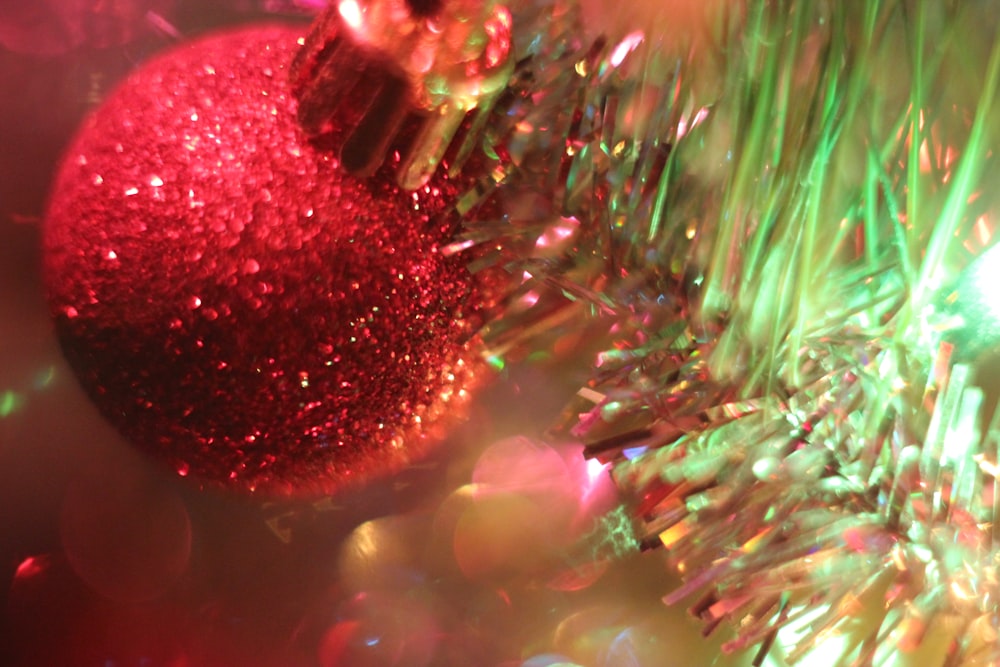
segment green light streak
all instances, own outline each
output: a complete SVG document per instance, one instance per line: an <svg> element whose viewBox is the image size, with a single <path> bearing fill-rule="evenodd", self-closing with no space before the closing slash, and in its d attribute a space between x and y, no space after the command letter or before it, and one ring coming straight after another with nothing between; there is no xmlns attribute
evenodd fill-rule
<svg viewBox="0 0 1000 667"><path fill-rule="evenodd" d="M24 405L25 401L19 393L11 390L7 390L0 394L0 418L5 418L13 414L17 411Z"/></svg>

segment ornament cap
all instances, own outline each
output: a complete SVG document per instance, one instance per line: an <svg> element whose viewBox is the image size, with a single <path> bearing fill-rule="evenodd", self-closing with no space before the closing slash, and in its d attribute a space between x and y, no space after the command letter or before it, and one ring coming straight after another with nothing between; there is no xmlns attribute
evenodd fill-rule
<svg viewBox="0 0 1000 667"><path fill-rule="evenodd" d="M507 85L513 70L510 10L490 0L340 0L316 20L292 66L292 84L299 103L298 118L303 129L316 142L340 153L342 166L353 175L369 176L380 166L392 149L402 148L396 179L400 186L411 191L423 185L436 170L470 112L487 113Z"/></svg>

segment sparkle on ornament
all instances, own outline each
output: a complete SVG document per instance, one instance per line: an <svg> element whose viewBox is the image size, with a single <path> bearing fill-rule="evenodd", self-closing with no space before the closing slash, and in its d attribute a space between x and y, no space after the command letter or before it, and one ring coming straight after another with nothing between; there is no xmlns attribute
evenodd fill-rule
<svg viewBox="0 0 1000 667"><path fill-rule="evenodd" d="M345 21L349 27L356 30L361 28L362 24L362 11L356 0L343 0L338 5L338 11L340 15Z"/></svg>

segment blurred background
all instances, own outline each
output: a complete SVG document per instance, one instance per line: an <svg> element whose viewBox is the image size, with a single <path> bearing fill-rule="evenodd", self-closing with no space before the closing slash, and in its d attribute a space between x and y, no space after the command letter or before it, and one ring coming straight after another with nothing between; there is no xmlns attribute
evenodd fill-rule
<svg viewBox="0 0 1000 667"><path fill-rule="evenodd" d="M261 20L309 21L320 0L46 0L0 0L0 528L0 572L3 609L0 664L23 666L322 666L579 665L586 667L729 664L680 609L666 609L659 598L673 587L659 554L636 555L610 564L591 558L587 536L617 504L606 470L584 462L574 443L542 443L541 435L581 384L587 364L509 367L477 399L469 418L431 458L392 477L313 502L270 504L238 496L203 492L146 460L124 442L89 403L62 359L52 331L39 275L39 228L51 172L78 122L115 82L154 52L221 26Z"/></svg>

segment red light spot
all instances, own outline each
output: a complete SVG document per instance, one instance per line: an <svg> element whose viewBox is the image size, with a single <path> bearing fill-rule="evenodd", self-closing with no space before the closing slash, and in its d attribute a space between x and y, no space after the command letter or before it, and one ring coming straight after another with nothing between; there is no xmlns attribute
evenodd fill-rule
<svg viewBox="0 0 1000 667"><path fill-rule="evenodd" d="M31 556L22 561L18 566L15 573L15 579L21 579L35 576L41 573L46 568L43 559L37 557Z"/></svg>

